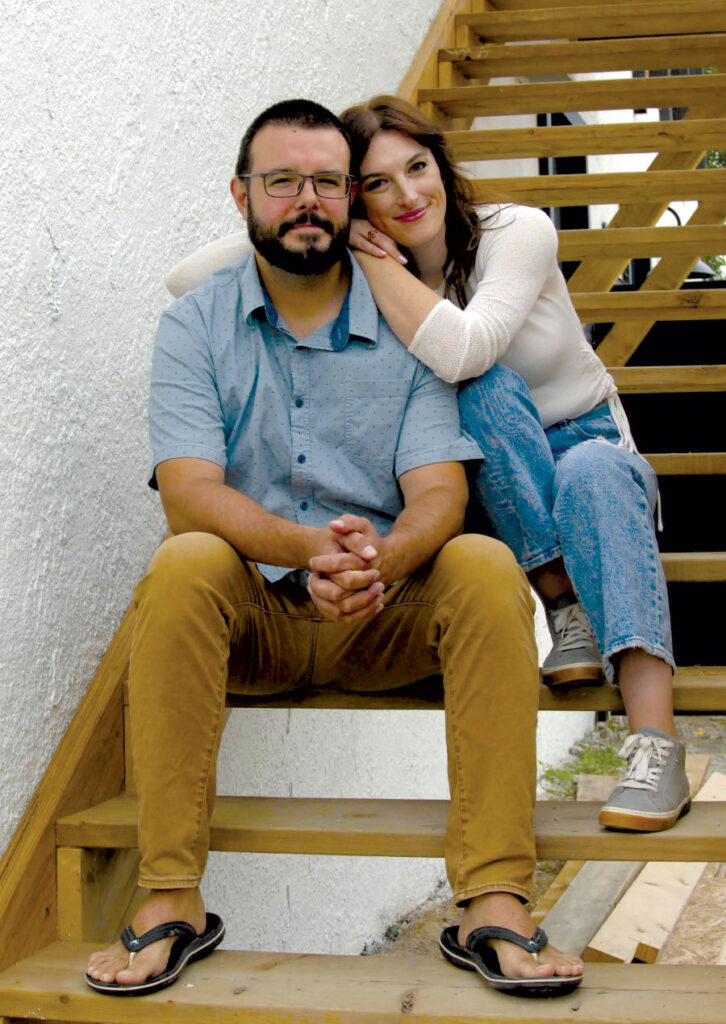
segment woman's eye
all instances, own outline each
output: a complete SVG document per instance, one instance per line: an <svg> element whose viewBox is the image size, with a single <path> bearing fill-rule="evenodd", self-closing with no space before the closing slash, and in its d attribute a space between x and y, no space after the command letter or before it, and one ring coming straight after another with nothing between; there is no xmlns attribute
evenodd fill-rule
<svg viewBox="0 0 726 1024"><path fill-rule="evenodd" d="M382 191L386 183L384 179L380 179L370 179L365 182L364 187L364 191L368 192L375 191Z"/></svg>
<svg viewBox="0 0 726 1024"><path fill-rule="evenodd" d="M411 164L409 170L414 173L419 173L427 169L428 166L427 161L422 159L423 160L418 160Z"/></svg>

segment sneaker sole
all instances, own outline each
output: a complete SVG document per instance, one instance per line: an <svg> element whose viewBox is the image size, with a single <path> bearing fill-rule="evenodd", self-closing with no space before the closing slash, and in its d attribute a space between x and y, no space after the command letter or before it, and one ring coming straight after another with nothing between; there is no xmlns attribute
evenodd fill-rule
<svg viewBox="0 0 726 1024"><path fill-rule="evenodd" d="M550 687L562 686L585 685L593 686L600 685L604 682L604 672L601 665L569 665L561 668L550 670L543 670L543 682Z"/></svg>
<svg viewBox="0 0 726 1024"><path fill-rule="evenodd" d="M609 828L627 831L652 832L666 830L672 827L678 819L689 811L691 802L689 798L682 806L670 814L658 816L626 811L621 809L610 809L603 807L599 814L599 825Z"/></svg>

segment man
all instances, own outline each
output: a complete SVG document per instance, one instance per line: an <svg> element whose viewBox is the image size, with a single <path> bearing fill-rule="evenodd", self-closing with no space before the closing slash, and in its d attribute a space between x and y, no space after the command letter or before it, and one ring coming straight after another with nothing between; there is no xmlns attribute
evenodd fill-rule
<svg viewBox="0 0 726 1024"><path fill-rule="evenodd" d="M122 942L90 957L86 980L99 991L134 995L171 983L187 961L209 953L224 934L220 918L206 913L198 890L206 860L230 656L236 685L253 692L273 692L311 683L360 689L402 686L441 669L445 679L447 738L452 805L446 840L447 869L457 903L464 907L460 928L446 929L443 952L454 962L509 986L542 985L544 995L578 984L582 963L547 946L540 954L525 907L534 865L533 810L537 669L529 588L508 549L487 537L459 536L468 494L461 460L479 459L478 448L460 433L455 393L407 353L379 316L364 278L346 252L352 185L348 142L339 120L319 105L298 99L270 107L253 122L243 139L231 193L248 227L254 250L175 303L162 317L155 348L150 408L155 477L174 537L163 544L135 593L136 621L130 676L133 752L140 806L141 885L151 890ZM521 946L483 932L466 948L468 934L487 925L505 926L522 935Z"/></svg>

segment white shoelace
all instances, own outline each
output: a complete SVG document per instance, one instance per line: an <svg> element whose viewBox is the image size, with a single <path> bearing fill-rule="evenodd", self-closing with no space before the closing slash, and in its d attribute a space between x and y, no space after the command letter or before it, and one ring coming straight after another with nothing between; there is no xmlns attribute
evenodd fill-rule
<svg viewBox="0 0 726 1024"><path fill-rule="evenodd" d="M565 651L594 645L592 634L583 610L578 601L562 608L552 610L552 627L558 638L557 642L560 650Z"/></svg>
<svg viewBox="0 0 726 1024"><path fill-rule="evenodd" d="M657 790L664 768L670 755L670 750L674 745L674 741L663 738L638 734L628 736L618 756L629 758L625 776L618 784L627 788Z"/></svg>

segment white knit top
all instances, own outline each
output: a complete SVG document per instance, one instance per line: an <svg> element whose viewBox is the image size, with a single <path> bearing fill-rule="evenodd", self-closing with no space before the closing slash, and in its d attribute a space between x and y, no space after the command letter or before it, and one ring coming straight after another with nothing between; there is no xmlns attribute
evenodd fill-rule
<svg viewBox="0 0 726 1024"><path fill-rule="evenodd" d="M558 421L582 415L616 394L615 383L588 342L568 294L567 287L557 263L558 234L549 217L537 208L513 206L482 206L482 219L493 213L493 217L485 221L474 270L467 284L468 305L462 310L447 299L435 306L416 332L409 350L440 377L451 383L480 376L496 362L509 366L527 381L545 428Z"/></svg>

